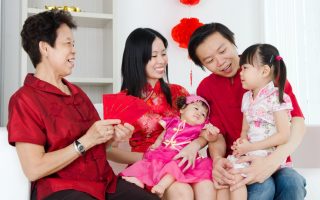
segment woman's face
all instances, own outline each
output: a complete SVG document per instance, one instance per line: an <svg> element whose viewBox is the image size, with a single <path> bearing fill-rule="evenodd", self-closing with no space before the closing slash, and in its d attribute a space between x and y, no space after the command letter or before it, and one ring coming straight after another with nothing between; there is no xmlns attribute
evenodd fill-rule
<svg viewBox="0 0 320 200"><path fill-rule="evenodd" d="M233 77L236 73L239 68L239 58L237 50L235 45L225 38L220 34L220 33L216 32L209 36L200 44L196 50L196 54L204 67L205 67L214 74L225 77Z"/></svg>
<svg viewBox="0 0 320 200"><path fill-rule="evenodd" d="M46 63L50 68L54 74L55 75L59 77L64 77L71 74L72 72L72 68L74 67L75 57L74 37L72 31L66 24L62 24L57 30L57 36L54 47L47 45L47 55L46 53L44 60L48 63Z"/></svg>
<svg viewBox="0 0 320 200"><path fill-rule="evenodd" d="M161 39L160 39L156 37L152 45L152 51L151 58L148 62L145 69L146 71L147 79L148 83L149 83L153 86L155 85L157 81L165 75L165 70L168 63L168 59L165 46Z"/></svg>
<svg viewBox="0 0 320 200"><path fill-rule="evenodd" d="M181 118L181 120L183 120L187 122L188 124L193 125L199 125L204 123L207 117L208 110L203 104L201 101L197 101L189 104L184 108L180 110Z"/></svg>

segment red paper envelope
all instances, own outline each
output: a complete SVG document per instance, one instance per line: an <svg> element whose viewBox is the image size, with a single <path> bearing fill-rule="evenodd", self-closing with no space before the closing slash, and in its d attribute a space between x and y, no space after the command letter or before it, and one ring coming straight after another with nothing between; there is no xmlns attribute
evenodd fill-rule
<svg viewBox="0 0 320 200"><path fill-rule="evenodd" d="M118 93L116 94L104 94L103 97L103 103L104 119L120 119L122 123L128 123L132 124L137 120L144 114L149 110L149 106L142 99L129 95L124 94L126 93Z"/></svg>

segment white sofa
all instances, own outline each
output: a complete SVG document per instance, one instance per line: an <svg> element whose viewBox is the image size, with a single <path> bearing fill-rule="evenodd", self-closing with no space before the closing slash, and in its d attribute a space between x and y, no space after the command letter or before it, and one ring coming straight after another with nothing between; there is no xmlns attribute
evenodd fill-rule
<svg viewBox="0 0 320 200"><path fill-rule="evenodd" d="M6 128L0 126L0 157L1 161L0 168L0 199L11 200L25 200L29 199L29 193L30 183L23 174L15 148L9 145L7 137L8 136ZM313 126L307 128L307 133L303 142L299 148L293 156L295 164L295 168L307 179L307 193L306 200L313 200L320 199L320 160L318 155L319 151L320 141L320 126L315 127ZM123 168L123 165L112 163L112 167L118 172Z"/></svg>

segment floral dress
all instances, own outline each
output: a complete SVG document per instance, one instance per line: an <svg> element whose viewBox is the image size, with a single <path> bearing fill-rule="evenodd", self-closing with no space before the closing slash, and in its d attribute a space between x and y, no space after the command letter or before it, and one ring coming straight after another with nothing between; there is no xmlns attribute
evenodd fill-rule
<svg viewBox="0 0 320 200"><path fill-rule="evenodd" d="M247 133L248 141L252 143L264 140L277 132L276 127L275 121L273 113L282 110L286 110L290 118L290 111L292 110L292 106L290 98L285 92L283 97L284 103L279 103L279 95L278 88L274 86L273 82L269 82L264 88L262 88L254 100L252 91L248 91L244 94L242 102L242 111L249 125L249 129ZM265 157L275 150L276 147L270 147L272 148L258 150L246 153L249 155L261 156ZM282 167L291 165L291 161L286 161ZM233 162L235 162L234 158L230 157L228 158ZM243 165L239 165L239 169L240 167Z"/></svg>

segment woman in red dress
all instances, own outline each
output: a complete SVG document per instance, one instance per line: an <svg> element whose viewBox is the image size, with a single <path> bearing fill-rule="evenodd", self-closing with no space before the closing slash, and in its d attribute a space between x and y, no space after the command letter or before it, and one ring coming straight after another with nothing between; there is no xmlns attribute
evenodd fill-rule
<svg viewBox="0 0 320 200"><path fill-rule="evenodd" d="M131 164L141 159L144 152L152 145L163 130L163 127L157 122L163 117L179 116L179 112L176 106L176 99L180 96L188 96L187 90L181 86L174 84L168 84L168 73L167 40L161 34L154 30L147 28L137 28L128 37L126 43L123 56L122 67L122 76L123 80L121 90L127 94L141 98L149 105L150 111L145 114L134 124L135 130L130 140L131 152L126 151L118 148L114 148L108 152L108 158L114 161L126 164ZM168 189L165 195L166 199L188 199L194 195L190 184L174 182Z"/></svg>

